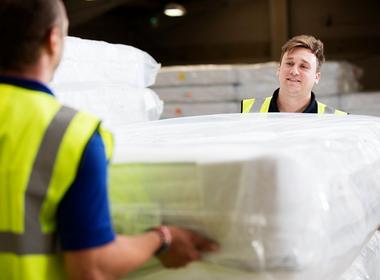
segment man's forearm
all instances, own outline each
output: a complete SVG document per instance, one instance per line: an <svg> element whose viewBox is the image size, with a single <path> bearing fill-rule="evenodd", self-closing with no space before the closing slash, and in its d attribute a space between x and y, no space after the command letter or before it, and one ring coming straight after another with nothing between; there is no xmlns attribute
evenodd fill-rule
<svg viewBox="0 0 380 280"><path fill-rule="evenodd" d="M64 253L65 265L66 270L70 279L84 279L95 280L116 279L138 268L150 258L161 244L160 236L154 232L148 232L140 235L128 237L118 235L114 241L106 245L90 249L66 252Z"/></svg>

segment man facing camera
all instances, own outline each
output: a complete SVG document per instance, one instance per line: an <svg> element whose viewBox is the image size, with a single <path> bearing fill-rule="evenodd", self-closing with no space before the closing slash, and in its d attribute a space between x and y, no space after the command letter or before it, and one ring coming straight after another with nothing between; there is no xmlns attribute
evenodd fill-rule
<svg viewBox="0 0 380 280"><path fill-rule="evenodd" d="M319 40L312 36L304 35L292 37L282 48L280 64L277 73L279 80L280 88L275 91L272 96L262 99L244 99L241 103L241 113L262 112L262 113L275 112L310 113L326 114L347 115L347 113L328 106L316 100L315 94L312 91L313 86L319 82L320 78L320 70L322 65L325 60L323 50L323 43Z"/></svg>

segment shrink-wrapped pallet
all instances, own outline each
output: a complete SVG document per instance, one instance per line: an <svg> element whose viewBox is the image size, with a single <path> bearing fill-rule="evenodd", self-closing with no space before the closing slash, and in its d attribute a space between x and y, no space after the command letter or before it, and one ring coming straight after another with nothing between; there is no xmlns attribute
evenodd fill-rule
<svg viewBox="0 0 380 280"><path fill-rule="evenodd" d="M138 273L138 279L226 279L337 280L347 271L375 232L380 222L380 119L374 117L301 114L252 114L215 115L157 121L142 124L125 126L125 135L117 140L114 161L110 171L112 211L118 232L136 233L161 223L174 224L194 229L217 240L221 244L220 252L204 256L203 262L178 271L167 271L153 265Z"/></svg>
<svg viewBox="0 0 380 280"><path fill-rule="evenodd" d="M236 101L234 102L208 102L186 103L165 103L163 111L161 117L163 119L178 117L196 116L203 115L215 114L232 113L239 113L241 104L241 103Z"/></svg>
<svg viewBox="0 0 380 280"><path fill-rule="evenodd" d="M353 263L339 280L375 280L380 279L380 231L377 231L366 244L358 256Z"/></svg>
<svg viewBox="0 0 380 280"><path fill-rule="evenodd" d="M344 61L327 61L322 65L320 82L314 87L314 91L320 96L328 96L340 94L345 94L359 91L361 87L359 81L359 80L362 75L362 70L358 67L348 62Z"/></svg>
<svg viewBox="0 0 380 280"><path fill-rule="evenodd" d="M136 88L130 87L124 84L110 83L80 83L68 85L63 85L54 87L54 91L57 97L61 102L70 106L78 110L83 110L99 117L102 121L105 127L111 129L116 136L119 134L119 127L127 123L143 122L151 120L155 120L159 119L163 110L163 104L154 91L148 88Z"/></svg>
<svg viewBox="0 0 380 280"><path fill-rule="evenodd" d="M358 92L346 95L340 97L340 101L342 108L354 114L372 115L376 116L380 116L380 92Z"/></svg>
<svg viewBox="0 0 380 280"><path fill-rule="evenodd" d="M213 102L224 102L237 101L236 89L234 84L228 84L226 85L215 85L199 86L163 87L155 87L154 90L165 103L190 103Z"/></svg>
<svg viewBox="0 0 380 280"><path fill-rule="evenodd" d="M232 65L190 65L188 66L176 66L162 67L157 76L157 78L154 87L183 86L215 85L232 84L237 83L237 78L236 73Z"/></svg>
<svg viewBox="0 0 380 280"><path fill-rule="evenodd" d="M98 116L102 119L105 126L111 129L117 134L119 125L121 124L151 120L157 120L161 115L163 108L163 103L152 89L146 88L155 82L154 81L158 70L160 66L149 54L131 46L112 44L99 41L87 40L68 36L65 41L65 51L61 62L56 72L51 85L56 96L63 103L79 110L83 110Z"/></svg>
<svg viewBox="0 0 380 280"><path fill-rule="evenodd" d="M65 37L65 47L61 63L57 69L52 84L70 84L80 82L103 82L124 83L131 87L139 87L137 88L147 87L154 84L157 73L161 66L147 53L131 46L118 44L111 44L106 42L76 38L77 37Z"/></svg>
<svg viewBox="0 0 380 280"><path fill-rule="evenodd" d="M166 270L153 263L134 273L131 273L127 279L152 280L160 279L171 280L192 280L196 279L219 280L292 280L296 279L301 280L307 280L310 278L303 277L301 272L297 276L293 273L277 271L267 272L250 272L224 267L205 262L191 263L188 267L178 270ZM365 245L355 260L341 276L337 276L334 280L376 280L380 279L380 234L378 230Z"/></svg>

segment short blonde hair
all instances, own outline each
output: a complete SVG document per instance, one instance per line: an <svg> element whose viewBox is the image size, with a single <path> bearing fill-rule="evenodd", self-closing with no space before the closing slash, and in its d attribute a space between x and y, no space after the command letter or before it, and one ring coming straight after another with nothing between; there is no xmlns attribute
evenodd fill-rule
<svg viewBox="0 0 380 280"><path fill-rule="evenodd" d="M296 48L303 48L308 49L316 56L317 60L317 72L319 72L321 67L325 60L324 53L324 47L322 42L314 37L309 35L299 35L292 38L288 41L282 46L281 60L281 62L283 57L286 52L291 52Z"/></svg>

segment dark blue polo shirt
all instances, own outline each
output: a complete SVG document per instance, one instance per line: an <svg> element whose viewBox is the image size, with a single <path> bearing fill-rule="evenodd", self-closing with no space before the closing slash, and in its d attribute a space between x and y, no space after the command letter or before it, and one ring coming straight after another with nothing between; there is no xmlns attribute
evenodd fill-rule
<svg viewBox="0 0 380 280"><path fill-rule="evenodd" d="M318 105L316 100L315 95L312 91L311 94L311 99L309 104L302 113L318 113ZM273 94L270 104L268 113L269 112L280 112L277 105L277 101L279 92L279 89L277 89Z"/></svg>

